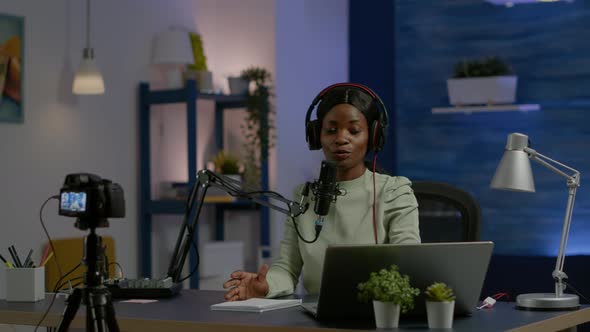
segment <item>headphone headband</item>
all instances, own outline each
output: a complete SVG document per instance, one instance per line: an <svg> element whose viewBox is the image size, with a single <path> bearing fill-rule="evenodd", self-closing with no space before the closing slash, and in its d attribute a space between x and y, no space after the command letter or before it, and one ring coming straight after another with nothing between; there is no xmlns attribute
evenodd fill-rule
<svg viewBox="0 0 590 332"><path fill-rule="evenodd" d="M321 127L321 124L315 123L319 120L311 120L311 115L315 107L323 98L325 94L334 89L340 87L350 87L358 89L366 93L373 99L373 103L377 106L379 114L376 125L368 124L369 126L373 143L372 147L375 152L380 150L385 142L385 136L387 132L388 120L388 115L387 110L383 102L375 92L365 85L354 83L343 82L330 85L322 90L313 100L306 113L305 123L306 125L306 139L311 149L318 149L322 145L317 141L319 138L319 134L315 132L316 138L311 137L318 128L309 128L312 127Z"/></svg>

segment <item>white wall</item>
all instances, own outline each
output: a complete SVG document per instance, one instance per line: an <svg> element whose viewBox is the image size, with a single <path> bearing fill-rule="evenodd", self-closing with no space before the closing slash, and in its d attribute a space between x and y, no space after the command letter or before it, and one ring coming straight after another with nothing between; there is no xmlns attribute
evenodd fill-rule
<svg viewBox="0 0 590 332"><path fill-rule="evenodd" d="M348 1L336 0L302 0L298 1L276 1L276 46L277 88L276 92L277 118L277 169L276 190L292 198L293 190L299 183L317 178L323 154L321 151L309 151L305 141L305 114L315 96L325 87L331 84L348 80ZM283 231L284 216L275 212L272 224L272 243L275 248L279 246Z"/></svg>
<svg viewBox="0 0 590 332"><path fill-rule="evenodd" d="M39 260L41 244L46 241L38 217L39 208L46 198L57 193L66 174L74 172L92 172L120 183L125 188L127 215L125 219L113 219L109 228L99 230L99 234L112 234L117 244L117 257L129 276L137 275L138 138L137 109L137 83L150 78L151 41L154 34L175 24L202 33L211 69L217 73L237 73L248 64L262 65L274 72L274 9L272 0L226 1L205 0L201 1L172 0L164 1L105 0L92 2L92 40L97 60L105 79L106 95L75 97L69 92L74 71L78 64L84 43L85 2L74 0L39 1L23 0L0 2L0 12L25 17L25 51L24 124L0 124L0 238L1 250L13 243L23 251L27 248L36 248L35 258ZM49 203L43 215L52 238L86 235L73 226L74 219L57 216L56 201ZM4 296L4 274L0 268L0 297ZM217 76L216 81L221 83L223 76ZM247 53L241 48L248 46Z"/></svg>
<svg viewBox="0 0 590 332"><path fill-rule="evenodd" d="M318 91L328 84L348 80L347 2L340 0L313 1L233 0L143 0L105 0L92 2L92 40L97 60L105 78L106 94L101 96L72 96L70 89L73 73L78 64L84 44L85 2L76 0L58 0L50 1L21 0L0 2L0 13L25 16L25 51L24 124L0 124L0 250L13 243L23 251L27 248L37 249L34 258L38 260L41 245L46 242L38 217L39 208L46 198L57 193L66 174L74 172L91 172L120 183L125 188L127 215L125 219L113 219L109 228L99 230L99 234L112 234L117 244L117 257L129 276L137 275L137 218L139 166L138 161L137 82L150 79L151 40L155 33L174 25L201 32L205 49L216 85L225 89L225 74L236 74L247 65L261 65L276 74L277 136L276 164L277 176L273 189L289 195L296 183L315 177L322 157L320 152L310 153L305 146L303 122L305 111ZM74 219L57 216L57 203L52 201L43 213L50 233L54 238L86 235L73 226ZM252 223L258 216L242 217L233 213L227 219L236 220L237 231L227 236L231 240L240 239L239 233L253 234L247 243L255 251L258 230ZM282 215L273 214L272 243L277 246L282 236ZM227 136L239 131L239 121L231 123ZM0 268L0 298L4 297L4 273ZM292 163L294 154L300 163ZM177 232L168 230L174 239Z"/></svg>
<svg viewBox="0 0 590 332"><path fill-rule="evenodd" d="M85 2L73 0L43 2L26 0L15 2L1 2L0 11L25 17L25 47L24 124L0 124L0 154L2 161L0 168L0 222L2 226L0 241L3 250L6 245L13 243L23 251L28 247L36 250L34 257L39 260L41 246L46 240L39 222L39 208L46 198L59 192L65 175L74 172L91 172L120 183L126 191L127 218L111 220L111 228L98 230L100 234L112 234L119 245L116 253L119 261L130 274L135 274L137 250L136 232L137 212L137 133L136 96L137 82L147 76L151 35L173 22L184 21L188 24L193 22L185 5L184 10L174 10L184 1L145 1L141 7L137 1L94 1L92 14L93 24L92 43L95 48L97 60L105 78L106 94L101 96L86 96L75 98L70 92L73 71L78 65L84 43ZM52 237L80 236L86 234L73 226L74 219L57 216L56 201L52 201L44 211L45 221Z"/></svg>

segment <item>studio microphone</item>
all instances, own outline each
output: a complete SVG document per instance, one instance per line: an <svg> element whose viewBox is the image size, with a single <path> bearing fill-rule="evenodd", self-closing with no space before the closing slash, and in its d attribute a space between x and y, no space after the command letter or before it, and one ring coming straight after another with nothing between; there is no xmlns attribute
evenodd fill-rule
<svg viewBox="0 0 590 332"><path fill-rule="evenodd" d="M330 205L335 199L339 192L338 185L336 182L336 165L333 161L322 161L319 179L315 182L312 188L315 196L314 212L316 213L317 219L315 223L316 229L316 236L319 236L319 232L320 232L324 222L324 217L329 213Z"/></svg>

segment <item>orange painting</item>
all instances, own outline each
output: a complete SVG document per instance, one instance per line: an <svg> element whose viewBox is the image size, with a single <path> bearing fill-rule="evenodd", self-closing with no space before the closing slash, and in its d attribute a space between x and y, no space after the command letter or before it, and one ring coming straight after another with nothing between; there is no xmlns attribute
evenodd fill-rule
<svg viewBox="0 0 590 332"><path fill-rule="evenodd" d="M20 17L0 14L0 121L7 122L22 122L22 104L23 70L23 49L24 19Z"/></svg>

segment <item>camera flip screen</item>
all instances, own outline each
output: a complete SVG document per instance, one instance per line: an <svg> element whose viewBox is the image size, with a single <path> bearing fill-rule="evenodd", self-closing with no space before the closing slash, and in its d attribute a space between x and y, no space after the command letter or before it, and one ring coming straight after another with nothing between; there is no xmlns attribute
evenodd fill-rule
<svg viewBox="0 0 590 332"><path fill-rule="evenodd" d="M87 192L62 192L60 202L60 209L64 211L79 212L86 212Z"/></svg>

